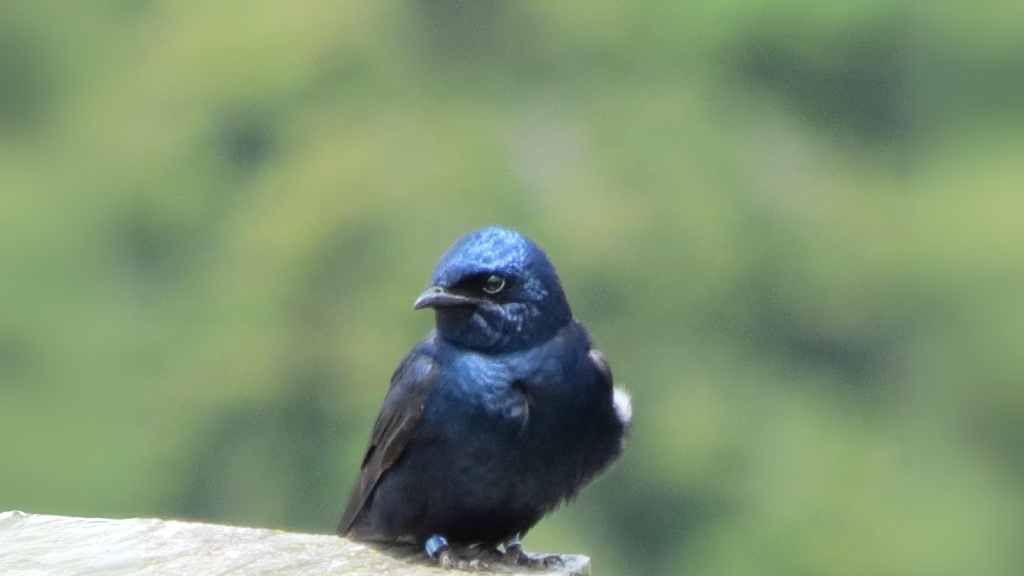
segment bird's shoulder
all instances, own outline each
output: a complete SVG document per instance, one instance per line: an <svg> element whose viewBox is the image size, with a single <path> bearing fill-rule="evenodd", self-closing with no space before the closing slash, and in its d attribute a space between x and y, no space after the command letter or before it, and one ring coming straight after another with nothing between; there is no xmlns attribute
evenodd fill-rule
<svg viewBox="0 0 1024 576"><path fill-rule="evenodd" d="M412 349L403 359L395 370L390 380L388 393L385 399L385 409L389 400L396 400L407 394L429 393L430 388L437 377L438 367L438 339L435 333L431 332Z"/></svg>
<svg viewBox="0 0 1024 576"><path fill-rule="evenodd" d="M586 365L596 372L596 380L603 392L610 395L615 416L624 430L624 434L628 435L631 429L632 411L632 400L631 395L627 389L615 385L613 373L609 362L604 354L593 343L584 326L574 321L576 326L573 337L577 343L585 343L586 353Z"/></svg>
<svg viewBox="0 0 1024 576"><path fill-rule="evenodd" d="M613 380L610 365L604 355L595 346L586 328L578 322L572 321L562 328L548 341L531 349L516 354L511 362L521 369L511 371L534 376L525 378L527 384L535 383L541 386L545 383L554 384L556 388L567 391L581 386L585 388L606 388L611 392Z"/></svg>
<svg viewBox="0 0 1024 576"><path fill-rule="evenodd" d="M610 390L613 385L613 377L610 364L603 353L595 346L585 326L577 321L573 320L555 337L563 340L562 348L566 350L571 350L575 353L585 355L584 365L591 370L596 370L598 379Z"/></svg>

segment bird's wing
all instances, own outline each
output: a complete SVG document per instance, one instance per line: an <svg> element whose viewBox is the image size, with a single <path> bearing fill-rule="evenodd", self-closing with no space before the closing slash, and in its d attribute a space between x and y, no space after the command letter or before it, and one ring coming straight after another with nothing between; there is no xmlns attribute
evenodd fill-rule
<svg viewBox="0 0 1024 576"><path fill-rule="evenodd" d="M588 357L590 361L598 370L612 395L613 407L617 417L626 430L627 436L630 431L632 415L631 397L629 393L626 389L619 387L615 387L612 373L610 365L602 353L596 348L591 348L588 353Z"/></svg>
<svg viewBox="0 0 1024 576"><path fill-rule="evenodd" d="M343 535L349 533L356 516L365 505L382 475L396 462L408 443L413 429L421 417L428 395L433 388L439 371L436 360L414 349L403 361L396 370L391 380L391 385L375 424L367 450L361 465L361 469L338 526L338 533Z"/></svg>
<svg viewBox="0 0 1024 576"><path fill-rule="evenodd" d="M588 357L591 363L596 367L603 378L609 390L613 388L613 376L611 370L610 365L601 351L596 348L591 348L588 353Z"/></svg>

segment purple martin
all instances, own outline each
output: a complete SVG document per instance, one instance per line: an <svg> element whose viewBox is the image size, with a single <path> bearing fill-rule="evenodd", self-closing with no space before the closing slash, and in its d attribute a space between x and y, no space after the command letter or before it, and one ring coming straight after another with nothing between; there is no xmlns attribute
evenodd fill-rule
<svg viewBox="0 0 1024 576"><path fill-rule="evenodd" d="M413 309L434 308L436 328L412 349L395 371L374 428L357 479L338 526L338 534L357 540L416 543L443 566L467 567L462 550L488 550L502 560L522 563L537 562L522 552L518 539L560 503L567 500L619 458L630 426L631 411L629 393L614 387L610 367L582 324L575 321L555 269L541 248L518 232L492 226L463 236L442 256L425 291L415 301Z"/></svg>

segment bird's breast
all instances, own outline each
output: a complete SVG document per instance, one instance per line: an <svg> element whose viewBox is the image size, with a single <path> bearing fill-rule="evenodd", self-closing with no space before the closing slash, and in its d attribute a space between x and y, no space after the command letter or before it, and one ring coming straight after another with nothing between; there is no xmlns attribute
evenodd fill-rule
<svg viewBox="0 0 1024 576"><path fill-rule="evenodd" d="M459 354L442 363L446 367L440 376L427 408L427 416L436 421L453 437L472 435L482 439L491 436L513 437L522 440L527 435L553 435L565 423L564 416L578 400L577 383L565 381L565 364L573 359L563 351L549 347L520 353L497 356L469 353Z"/></svg>
<svg viewBox="0 0 1024 576"><path fill-rule="evenodd" d="M480 355L466 355L457 362L451 378L446 383L450 388L449 393L458 397L466 408L466 416L473 419L518 420L527 416L528 407L524 405L523 382L536 383L551 377L535 369L528 369L516 363L493 359Z"/></svg>

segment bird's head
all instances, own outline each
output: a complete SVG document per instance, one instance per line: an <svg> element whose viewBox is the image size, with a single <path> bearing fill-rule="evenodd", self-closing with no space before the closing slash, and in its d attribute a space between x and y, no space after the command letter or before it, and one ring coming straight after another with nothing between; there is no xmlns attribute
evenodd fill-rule
<svg viewBox="0 0 1024 576"><path fill-rule="evenodd" d="M414 304L414 309L435 308L437 331L443 339L458 346L488 353L504 353L524 349L548 340L572 319L572 313L555 270L545 254L536 244L517 232L497 227L491 227L467 234L455 242L441 258L430 281L430 287L420 295Z"/></svg>

